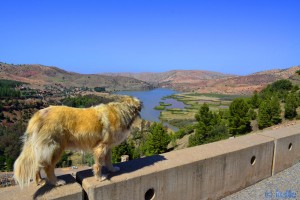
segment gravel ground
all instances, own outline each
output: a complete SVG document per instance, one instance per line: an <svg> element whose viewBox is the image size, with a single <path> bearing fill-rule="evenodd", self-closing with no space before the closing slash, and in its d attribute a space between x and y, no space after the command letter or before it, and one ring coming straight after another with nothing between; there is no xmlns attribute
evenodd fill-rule
<svg viewBox="0 0 300 200"><path fill-rule="evenodd" d="M287 199L293 200L295 199L300 200L300 163L298 163L293 166L275 175L256 184L246 188L238 192L224 198L221 200L277 200L282 199L280 200Z"/></svg>

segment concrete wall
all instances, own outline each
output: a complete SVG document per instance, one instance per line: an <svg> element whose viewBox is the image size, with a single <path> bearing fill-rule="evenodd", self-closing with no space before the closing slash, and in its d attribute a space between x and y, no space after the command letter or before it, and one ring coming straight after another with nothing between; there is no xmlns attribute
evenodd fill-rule
<svg viewBox="0 0 300 200"><path fill-rule="evenodd" d="M265 131L261 133L260 134L260 135L272 138L274 139L275 146L274 157L273 174L275 174L291 166L300 160L300 127L299 125L297 126L292 126L281 129L269 131Z"/></svg>
<svg viewBox="0 0 300 200"><path fill-rule="evenodd" d="M149 199L162 199L166 200L171 199L218 199L251 185L291 166L300 160L300 125L297 125L276 130L266 131L208 144L135 160L117 164L121 168L121 172L109 174L109 180L100 182L95 180L91 170L85 170L77 173L76 180L78 183L70 176L67 185L56 188L48 188L45 186L39 188L32 186L22 191L17 187L13 187L0 189L1 199L31 199L35 197L43 199L83 199L98 200Z"/></svg>
<svg viewBox="0 0 300 200"><path fill-rule="evenodd" d="M78 173L78 179L82 181L82 186L86 192L90 200L99 199L103 200L106 199L145 199L146 192L150 189L154 189L155 199L214 199L222 197L248 186L268 177L272 175L272 166L274 143L272 138L259 135L249 135L238 138L226 140L209 144L172 152L153 157L151 162L148 157L119 164L121 172L112 176L109 181L98 182L92 177L88 177L84 172ZM251 165L251 158L253 163ZM125 172L130 171L130 173Z"/></svg>

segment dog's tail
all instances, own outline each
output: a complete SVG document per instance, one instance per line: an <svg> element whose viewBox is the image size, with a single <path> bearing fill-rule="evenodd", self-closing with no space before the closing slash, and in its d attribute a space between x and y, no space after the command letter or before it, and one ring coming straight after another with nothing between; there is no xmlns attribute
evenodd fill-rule
<svg viewBox="0 0 300 200"><path fill-rule="evenodd" d="M29 122L29 124L25 134L24 135L22 139L24 144L21 153L17 159L14 164L14 178L18 183L21 188L23 188L25 184L26 185L28 186L30 182L31 178L34 178L39 169L39 164L36 153L35 146L34 144L36 143L34 139L37 133L40 124L37 116L34 116Z"/></svg>
<svg viewBox="0 0 300 200"><path fill-rule="evenodd" d="M24 145L23 150L17 160L15 161L14 166L14 177L15 179L18 183L21 188L23 189L24 185L29 185L31 178L33 178L36 174L38 170L38 164L37 160L35 156L34 148L31 141L29 140L30 141L26 141Z"/></svg>

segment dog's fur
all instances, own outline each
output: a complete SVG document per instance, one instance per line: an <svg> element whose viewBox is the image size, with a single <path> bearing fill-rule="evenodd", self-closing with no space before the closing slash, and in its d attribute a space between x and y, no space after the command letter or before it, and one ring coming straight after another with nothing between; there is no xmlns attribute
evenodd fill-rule
<svg viewBox="0 0 300 200"><path fill-rule="evenodd" d="M97 106L89 108L74 108L63 106L51 106L37 112L30 120L26 131L23 137L24 146L21 153L14 165L14 177L22 189L24 185L29 185L31 178L35 178L37 184L42 183L40 172L41 168L45 170L47 177L47 182L53 185L61 185L65 183L57 179L54 173L55 166L65 149L80 149L86 151L92 151L94 156L95 163L93 167L94 174L98 181L107 178L101 174L101 169L103 162L109 170L113 172L120 169L113 166L111 162L111 151L112 147L117 145L126 139L130 126L137 116L138 118L141 108L141 104L139 100L133 97L123 96L119 102L113 102L106 104L101 104Z"/></svg>

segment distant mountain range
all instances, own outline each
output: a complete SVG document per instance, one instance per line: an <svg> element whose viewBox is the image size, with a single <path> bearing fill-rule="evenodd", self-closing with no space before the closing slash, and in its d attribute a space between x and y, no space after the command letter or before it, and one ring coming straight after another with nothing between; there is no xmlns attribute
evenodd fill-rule
<svg viewBox="0 0 300 200"><path fill-rule="evenodd" d="M155 73L148 72L140 73L105 73L105 75L114 76L122 76L134 78L140 80L154 84L158 84L163 85L171 83L178 83L176 84L185 83L192 83L196 81L196 82L200 80L209 80L229 77L233 77L235 75L229 75L217 72L208 71L202 70L172 70L167 72Z"/></svg>
<svg viewBox="0 0 300 200"><path fill-rule="evenodd" d="M289 79L295 83L300 85L300 76L295 73L298 70L300 70L300 66L297 66L285 69L277 69L259 72L244 76L240 76L201 70L175 70L159 73L116 73L94 74L81 74L72 72L68 72L59 68L40 65L15 65L3 63L0 62L0 78L20 81L29 83L36 87L40 87L57 83L67 86L86 87L105 87L108 91L123 90L146 90L155 87L162 87L169 88L184 92L214 93L233 94L250 94L255 90L259 91L268 84L281 79Z"/></svg>
<svg viewBox="0 0 300 200"><path fill-rule="evenodd" d="M107 91L124 90L147 90L152 88L153 86L147 82L123 76L123 77L108 76L104 75L94 74L81 74L72 72L68 72L59 68L40 65L15 65L3 63L0 62L0 79L6 79L19 81L28 83L37 88L41 88L46 85L59 84L69 87L71 86L78 87L87 87L91 88L98 87L105 87Z"/></svg>
<svg viewBox="0 0 300 200"><path fill-rule="evenodd" d="M179 91L188 92L211 93L234 94L251 94L255 90L259 91L267 85L277 80L284 79L291 79L295 84L300 84L299 76L295 72L300 69L300 66L296 66L291 68L283 69L277 69L259 72L252 74L244 76L240 76L208 71L196 70L176 70L160 73L107 73L107 75L112 76L124 76L133 78L155 84L159 87L165 87L174 89Z"/></svg>

